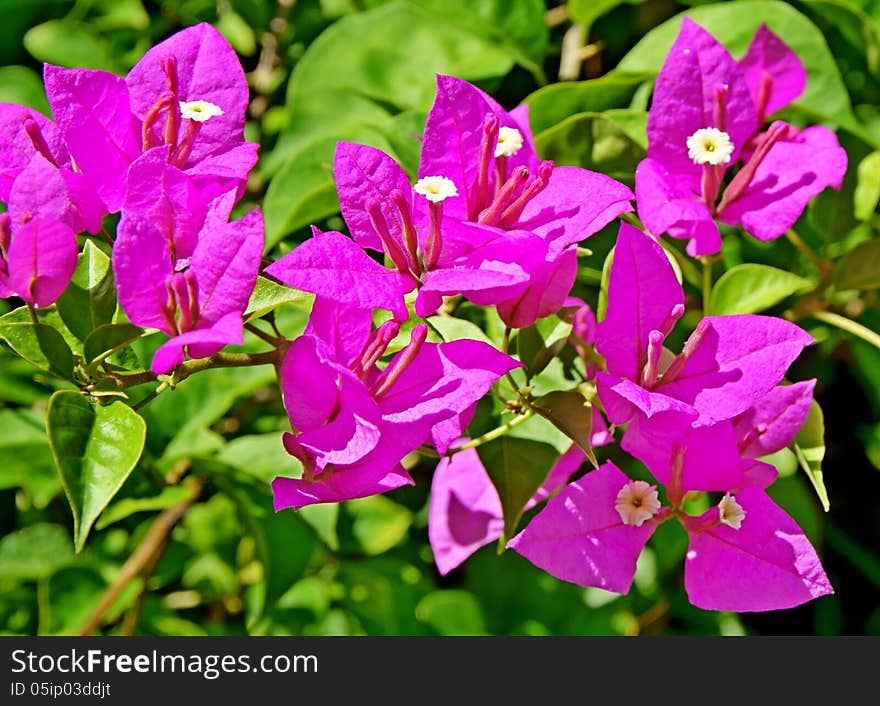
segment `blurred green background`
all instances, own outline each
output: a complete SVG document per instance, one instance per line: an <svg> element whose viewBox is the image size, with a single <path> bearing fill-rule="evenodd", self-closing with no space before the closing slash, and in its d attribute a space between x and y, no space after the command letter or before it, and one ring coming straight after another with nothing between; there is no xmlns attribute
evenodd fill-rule
<svg viewBox="0 0 880 706"><path fill-rule="evenodd" d="M412 459L416 487L338 505L273 514L268 482L294 468L279 440L288 423L271 368L212 370L196 375L142 409L148 426L145 455L99 519L82 553L73 553L72 519L47 441L44 421L46 400L62 384L0 347L0 631L10 634L69 634L81 631L157 517L199 493L154 561L105 606L99 631L111 634L530 634L880 634L880 350L809 318L802 324L819 340L790 370L791 380L819 378L816 394L825 414L827 514L791 453L778 458L782 475L770 493L798 521L819 551L837 594L788 611L739 615L701 611L687 604L681 576L687 536L674 522L660 527L640 560L633 590L627 597L559 582L511 551L499 557L490 545L446 578L436 573L427 539L427 506L433 461ZM836 301L842 312L880 331L877 200L880 196L880 2L876 0L689 2L476 0L0 0L0 101L23 103L48 112L40 76L41 62L126 72L149 47L187 25L208 20L222 31L239 53L252 87L248 138L261 143L261 157L240 210L262 204L266 215L267 254L277 257L308 236L309 223L342 230L331 172L333 145L342 138L371 144L392 153L413 173L418 159L418 136L432 99L434 72L457 74L490 92L508 109L527 99L539 151L560 163L592 167L631 184L635 166L645 153L644 123L653 79L678 23L662 24L687 9L738 56L763 20L798 52L811 74L807 92L785 118L834 126L851 159L845 189L820 195L796 225L802 239L848 274ZM809 276L810 264L784 239L767 245L732 233L725 238L724 267L757 261ZM575 293L595 305L602 262L613 242L614 227L589 240L594 257L584 258ZM310 303L306 300L290 304L278 323L289 336L302 330ZM548 440L539 419L517 433ZM777 315L798 302L788 297L770 310ZM615 450L612 459L634 466Z"/></svg>

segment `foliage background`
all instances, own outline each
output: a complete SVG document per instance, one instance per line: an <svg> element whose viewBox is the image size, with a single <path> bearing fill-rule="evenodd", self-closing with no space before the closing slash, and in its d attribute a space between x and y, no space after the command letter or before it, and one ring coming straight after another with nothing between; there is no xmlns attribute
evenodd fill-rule
<svg viewBox="0 0 880 706"><path fill-rule="evenodd" d="M0 347L0 631L11 634L69 634L81 631L160 511L187 507L148 573L131 578L103 615L101 632L170 635L229 634L880 634L880 350L808 317L801 322L820 342L805 352L790 372L793 379L819 378L816 396L825 412L825 481L832 510L826 514L793 458L780 457L782 477L771 490L819 549L836 593L791 611L738 615L700 611L688 604L680 580L686 537L672 522L660 527L640 561L634 588L626 598L557 581L511 551L499 557L490 545L444 579L434 569L425 529L432 462L415 459L413 488L344 504L273 514L268 483L274 475L293 471L279 437L288 424L270 368L212 370L194 376L141 410L148 426L144 456L98 520L82 553L73 552L73 522L46 437L44 419L47 396L65 385ZM181 28L205 20L218 26L240 54L253 91L247 135L263 147L241 211L264 204L269 253L282 254L306 237L309 223L341 229L330 165L334 143L343 138L382 147L415 172L421 127L433 96L433 72L456 74L491 92L507 109L528 99L539 151L558 162L597 169L629 183L645 148L644 123L651 85L677 25L662 23L688 8L738 56L762 19L796 49L811 74L807 92L787 117L835 126L851 160L845 189L818 197L796 226L803 239L834 267L837 309L877 332L880 328L876 290L880 283L877 202L880 195L880 3L875 0L676 2L669 0L572 0L565 5L527 0L0 0L0 100L26 104L48 113L40 77L41 62L126 72L148 47ZM784 239L765 245L733 233L725 239L723 270L744 262L764 263L815 279L811 263ZM582 259L576 293L596 305L602 264L615 235L611 227L588 242L595 255ZM759 304L776 315L811 302L801 285ZM288 303L278 316L283 332L293 336L303 327L310 301ZM526 423L518 433L547 440L547 429ZM732 312L741 307L742 282L725 304Z"/></svg>

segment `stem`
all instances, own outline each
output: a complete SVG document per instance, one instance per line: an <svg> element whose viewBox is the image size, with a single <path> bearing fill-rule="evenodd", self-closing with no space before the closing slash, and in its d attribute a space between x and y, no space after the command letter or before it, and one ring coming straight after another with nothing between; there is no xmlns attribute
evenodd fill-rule
<svg viewBox="0 0 880 706"><path fill-rule="evenodd" d="M121 568L117 577L104 593L97 607L78 633L85 637L99 628L106 613L118 598L130 581L140 574L151 562L155 554L161 553L173 528L198 497L205 482L201 479L194 489L192 496L183 502L162 511L155 519L139 544Z"/></svg>
<svg viewBox="0 0 880 706"><path fill-rule="evenodd" d="M703 313L704 317L709 315L711 308L711 298L713 285L712 276L712 263L710 259L706 257L701 257L702 267L702 291Z"/></svg>
<svg viewBox="0 0 880 706"><path fill-rule="evenodd" d="M837 327L863 340L877 348L880 349L880 335L857 322L841 315L831 312L823 310L819 310L810 314L813 318Z"/></svg>
<svg viewBox="0 0 880 706"><path fill-rule="evenodd" d="M40 323L38 317L36 308L34 304L29 302L27 305L28 310L31 320L34 325L38 325Z"/></svg>
<svg viewBox="0 0 880 706"><path fill-rule="evenodd" d="M504 332L501 345L501 353L508 354L509 346L512 330L511 326L507 326Z"/></svg>
<svg viewBox="0 0 880 706"><path fill-rule="evenodd" d="M137 411L154 399L168 388L169 384L167 381L163 381L156 389L147 395L134 405L132 407L133 410Z"/></svg>
<svg viewBox="0 0 880 706"><path fill-rule="evenodd" d="M193 374L208 369L230 367L243 367L270 364L275 364L279 358L279 349L256 354L236 353L218 353L210 357L190 360L178 366L177 383ZM158 380L159 376L149 370L144 372L121 376L116 376L124 389Z"/></svg>
<svg viewBox="0 0 880 706"><path fill-rule="evenodd" d="M37 635L48 635L51 624L51 603L50 596L49 577L43 577L38 579L36 588L38 609L38 620Z"/></svg>
<svg viewBox="0 0 880 706"><path fill-rule="evenodd" d="M453 453L480 446L504 435L509 431L523 423L534 414L533 409L529 408L522 413L508 422L494 429L487 433L460 446L450 449L449 452Z"/></svg>
<svg viewBox="0 0 880 706"><path fill-rule="evenodd" d="M270 334L263 331L255 325L251 323L245 323L243 327L264 341L272 345L277 345L277 339Z"/></svg>
<svg viewBox="0 0 880 706"><path fill-rule="evenodd" d="M826 270L821 259L797 233L792 229L788 229L785 234L786 238L804 255L821 274Z"/></svg>
<svg viewBox="0 0 880 706"><path fill-rule="evenodd" d="M102 227L99 233L101 237L106 243L112 247L114 245L114 241L103 227Z"/></svg>

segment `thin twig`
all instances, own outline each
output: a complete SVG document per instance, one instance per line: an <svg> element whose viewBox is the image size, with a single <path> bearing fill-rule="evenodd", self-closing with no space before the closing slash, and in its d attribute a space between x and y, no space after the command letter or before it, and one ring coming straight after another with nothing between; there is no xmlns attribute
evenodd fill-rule
<svg viewBox="0 0 880 706"><path fill-rule="evenodd" d="M270 334L262 330L252 323L249 322L244 324L244 328L271 345L277 345L277 339Z"/></svg>
<svg viewBox="0 0 880 706"><path fill-rule="evenodd" d="M820 321L837 327L853 335L858 337L877 348L880 349L880 335L861 324L853 320L838 314L824 310L820 310L811 313L810 316Z"/></svg>
<svg viewBox="0 0 880 706"><path fill-rule="evenodd" d="M475 439L455 448L449 449L449 453L453 453L477 447L485 443L487 443L504 435L509 431L521 424L531 417L534 413L532 409L528 408L518 416L513 418L508 422Z"/></svg>
<svg viewBox="0 0 880 706"><path fill-rule="evenodd" d="M122 566L118 575L112 584L107 588L97 606L79 632L81 636L89 635L99 628L105 615L129 583L148 567L154 556L164 548L167 539L176 524L198 497L204 484L204 480L199 480L195 486L190 498L161 512L154 521L135 550Z"/></svg>

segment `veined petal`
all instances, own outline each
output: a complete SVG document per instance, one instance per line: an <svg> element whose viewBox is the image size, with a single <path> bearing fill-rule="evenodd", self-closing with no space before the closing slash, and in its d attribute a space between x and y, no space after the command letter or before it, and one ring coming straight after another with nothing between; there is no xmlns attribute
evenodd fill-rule
<svg viewBox="0 0 880 706"><path fill-rule="evenodd" d="M743 73L752 96L759 109L763 107L762 119L801 97L807 83L807 72L797 55L775 34L763 23L756 32L745 55L739 60L738 64Z"/></svg>
<svg viewBox="0 0 880 706"><path fill-rule="evenodd" d="M49 151L50 155L59 166L70 168L70 156L61 134L54 123L40 113L25 106L8 103L0 103L0 201L8 202L13 181L30 162L37 152L31 139L24 128L25 120L30 119L37 125Z"/></svg>
<svg viewBox="0 0 880 706"><path fill-rule="evenodd" d="M8 287L21 298L40 307L49 306L60 296L71 280L77 264L77 244L74 232L64 224L51 218L37 217L18 228L12 238L8 251L7 264L9 276Z"/></svg>
<svg viewBox="0 0 880 706"><path fill-rule="evenodd" d="M815 550L798 525L759 488L752 486L736 494L735 499L746 513L739 530L724 525L701 533L691 535L685 568L685 587L691 602L702 609L741 612L775 610L793 607L833 591Z"/></svg>

